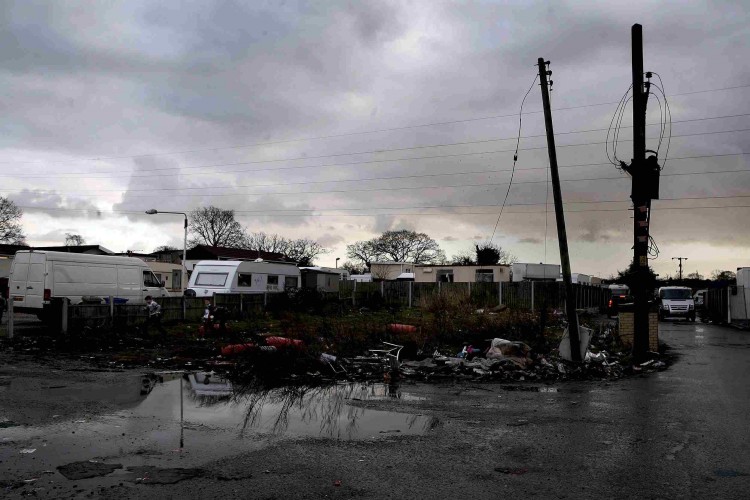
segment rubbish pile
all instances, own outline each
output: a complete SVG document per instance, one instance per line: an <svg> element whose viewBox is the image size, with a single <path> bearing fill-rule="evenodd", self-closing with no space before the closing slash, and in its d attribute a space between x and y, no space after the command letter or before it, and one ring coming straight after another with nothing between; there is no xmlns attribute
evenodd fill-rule
<svg viewBox="0 0 750 500"><path fill-rule="evenodd" d="M667 365L658 353L649 353L650 360L634 366L631 362L630 353L619 348L611 325L595 331L585 328L580 329L582 363L571 363L569 338L565 334L559 348L547 354L534 353L530 346L522 342L496 338L489 340L489 347L483 348L465 344L460 352L454 355L446 355L437 350L430 356L419 356L415 359L404 360L399 358L395 344L388 345L391 349L386 357L378 356L384 350L371 350L375 356L339 359L348 376L372 377L385 373L386 378L400 377L429 381L449 379L465 379L495 381L553 381L591 379L616 379L624 376L666 369Z"/></svg>

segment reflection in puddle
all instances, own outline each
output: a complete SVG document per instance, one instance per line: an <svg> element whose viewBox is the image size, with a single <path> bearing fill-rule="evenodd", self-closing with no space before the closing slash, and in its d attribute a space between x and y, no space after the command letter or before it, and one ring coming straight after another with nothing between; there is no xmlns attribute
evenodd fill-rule
<svg viewBox="0 0 750 500"><path fill-rule="evenodd" d="M376 410L364 406L361 401L389 398L407 400L414 396L383 384L348 383L319 387L298 386L248 391L240 390L228 381L215 376L205 377L172 373L158 375L152 384L145 384L143 377L125 377L120 384L108 384L108 399L121 408L113 413L76 420L55 420L52 424L33 427L13 425L4 419L0 443L0 462L9 467L53 469L59 465L109 456L126 465L147 465L156 460L166 463L195 464L266 447L278 437L302 437L347 440L365 440L424 434L437 426L439 420L425 415Z"/></svg>
<svg viewBox="0 0 750 500"><path fill-rule="evenodd" d="M403 393L394 394L393 389L383 384L372 385L351 383L319 387L305 387L293 386L235 394L231 403L218 404L216 410L230 414L238 409L245 415L239 427L242 434L250 431L301 436L319 436L338 439L363 439L389 433L396 433L404 435L423 433L436 425L436 419L422 415L373 410L351 405L349 401L375 400L389 397L407 399Z"/></svg>

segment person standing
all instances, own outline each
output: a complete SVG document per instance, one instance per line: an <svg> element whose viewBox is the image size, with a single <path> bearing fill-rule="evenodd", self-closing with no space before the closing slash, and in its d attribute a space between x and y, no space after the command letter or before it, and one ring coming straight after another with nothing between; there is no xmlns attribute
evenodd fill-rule
<svg viewBox="0 0 750 500"><path fill-rule="evenodd" d="M155 327L163 337L166 337L166 332L161 324L161 307L150 295L145 298L146 302L147 318L144 327L144 335L148 335L149 329L151 327Z"/></svg>

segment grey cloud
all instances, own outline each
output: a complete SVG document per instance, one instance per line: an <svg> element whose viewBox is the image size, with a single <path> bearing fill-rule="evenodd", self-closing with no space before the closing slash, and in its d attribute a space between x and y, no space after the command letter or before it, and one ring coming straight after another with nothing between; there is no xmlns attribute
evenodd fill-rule
<svg viewBox="0 0 750 500"><path fill-rule="evenodd" d="M519 242L520 243L535 244L535 245L543 243L543 239L539 238L531 237L525 237L518 240Z"/></svg>
<svg viewBox="0 0 750 500"><path fill-rule="evenodd" d="M103 213L97 206L87 200L77 199L73 197L65 197L55 192L47 192L39 190L32 190L24 189L19 192L10 196L17 205L21 207L24 212L43 213L55 218L68 218L72 216L77 217L91 219L96 219L102 217Z"/></svg>

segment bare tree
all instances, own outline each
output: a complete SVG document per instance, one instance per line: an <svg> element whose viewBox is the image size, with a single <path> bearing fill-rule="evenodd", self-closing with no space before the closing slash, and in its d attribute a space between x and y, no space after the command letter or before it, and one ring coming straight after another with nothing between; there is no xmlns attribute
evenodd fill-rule
<svg viewBox="0 0 750 500"><path fill-rule="evenodd" d="M243 244L248 249L259 251L279 253L285 253L289 245L289 240L277 234L270 235L264 232L256 232L248 234Z"/></svg>
<svg viewBox="0 0 750 500"><path fill-rule="evenodd" d="M81 246L85 244L85 240L80 234L66 233L65 236L65 247L76 246Z"/></svg>
<svg viewBox="0 0 750 500"><path fill-rule="evenodd" d="M176 251L179 249L175 247L170 245L162 245L158 247L156 247L153 251L153 253L163 252L172 251Z"/></svg>
<svg viewBox="0 0 750 500"><path fill-rule="evenodd" d="M381 253L377 243L377 239L373 239L373 240L359 241L353 244L347 245L347 257L363 267L369 267L370 263L381 258Z"/></svg>
<svg viewBox="0 0 750 500"><path fill-rule="evenodd" d="M689 279L693 279L700 280L704 279L704 276L699 273L700 272L697 271L687 274L686 278Z"/></svg>
<svg viewBox="0 0 750 500"><path fill-rule="evenodd" d="M319 256L328 252L328 250L315 241L307 238L299 238L301 239L289 240L288 245L284 253L288 258L298 263L298 266L305 267L314 265L314 259Z"/></svg>
<svg viewBox="0 0 750 500"><path fill-rule="evenodd" d="M268 234L264 232L256 232L247 235L243 244L244 247L251 250L279 253L284 255L291 260L297 262L299 266L305 267L313 265L315 258L328 252L328 250L315 241L307 238L293 239L289 239L276 234Z"/></svg>
<svg viewBox="0 0 750 500"><path fill-rule="evenodd" d="M452 264L463 265L476 265L476 256L474 252L470 250L463 250L456 254L451 257L450 261Z"/></svg>
<svg viewBox="0 0 750 500"><path fill-rule="evenodd" d="M21 244L25 238L20 221L23 214L22 210L12 201L5 197L0 196L0 242L4 243Z"/></svg>
<svg viewBox="0 0 750 500"><path fill-rule="evenodd" d="M377 240L377 245L381 253L386 256L397 262L410 262L418 264L432 263L444 258L437 242L426 234L408 230L401 230L397 231L385 231Z"/></svg>
<svg viewBox="0 0 750 500"><path fill-rule="evenodd" d="M245 233L239 222L235 220L234 210L226 210L212 206L195 209L189 216L189 229L191 236L189 242L192 245L204 244L209 246L238 248L243 246L245 238Z"/></svg>

